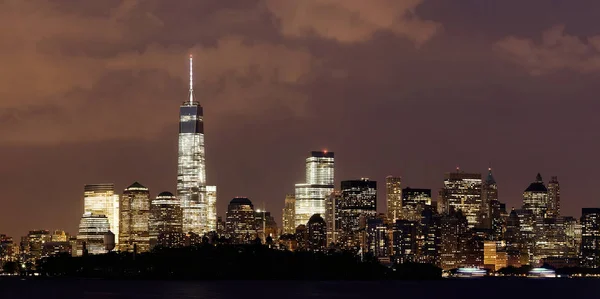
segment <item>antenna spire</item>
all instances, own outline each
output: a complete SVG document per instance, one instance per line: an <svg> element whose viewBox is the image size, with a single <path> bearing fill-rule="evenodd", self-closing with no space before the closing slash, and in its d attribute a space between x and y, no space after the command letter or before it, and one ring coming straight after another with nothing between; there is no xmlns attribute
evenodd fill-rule
<svg viewBox="0 0 600 299"><path fill-rule="evenodd" d="M191 53L189 56L189 97L190 105L192 105L194 101L193 88L193 57Z"/></svg>

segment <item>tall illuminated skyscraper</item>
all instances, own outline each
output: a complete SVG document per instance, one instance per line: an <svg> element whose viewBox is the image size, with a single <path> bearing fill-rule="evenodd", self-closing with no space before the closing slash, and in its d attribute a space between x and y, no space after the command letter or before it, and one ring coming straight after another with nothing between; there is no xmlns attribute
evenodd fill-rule
<svg viewBox="0 0 600 299"><path fill-rule="evenodd" d="M402 198L401 177L388 176L386 179L386 194L387 214L388 220L393 221L401 217L402 202Z"/></svg>
<svg viewBox="0 0 600 299"><path fill-rule="evenodd" d="M149 221L150 215L150 200L149 189L137 182L136 182L125 189L121 198L120 209L120 220L119 247L120 251L133 251L134 247L139 252L147 252L150 248Z"/></svg>
<svg viewBox="0 0 600 299"><path fill-rule="evenodd" d="M482 190L482 194L481 201L482 205L480 213L480 223L483 228L492 228L493 210L493 205L498 205L498 192L497 185L492 173L492 169L489 167L487 177L483 183Z"/></svg>
<svg viewBox="0 0 600 299"><path fill-rule="evenodd" d="M194 99L193 82L193 62L191 54L189 60L190 65L189 76L189 101L184 102L180 107L180 114L178 152L178 167L177 196L181 201L183 213L183 229L184 233L193 232L200 235L216 229L216 187L212 188L207 195L205 160L205 152L203 118L203 110L201 105Z"/></svg>
<svg viewBox="0 0 600 299"><path fill-rule="evenodd" d="M340 240L345 243L347 247L358 250L361 242L360 232L365 230L367 220L373 218L377 215L377 186L376 181L372 181L367 178L363 178L359 180L350 180L341 182L341 199L339 204L340 230Z"/></svg>
<svg viewBox="0 0 600 299"><path fill-rule="evenodd" d="M523 209L531 211L534 217L541 218L545 218L548 210L548 190L544 184L541 175L538 173L535 181L530 184L528 188L524 191L523 196Z"/></svg>
<svg viewBox="0 0 600 299"><path fill-rule="evenodd" d="M295 226L306 225L311 216L315 214L325 215L326 209L325 198L330 195L334 187L334 153L326 151L315 151L311 152L311 156L306 159L306 183L295 185Z"/></svg>
<svg viewBox="0 0 600 299"><path fill-rule="evenodd" d="M182 232L182 214L181 203L171 192L161 192L151 203L150 234L151 242L160 246L167 247L174 247L182 245L183 243L184 236Z"/></svg>
<svg viewBox="0 0 600 299"><path fill-rule="evenodd" d="M442 193L443 201L448 207L447 211L462 211L462 214L467 218L469 229L479 225L479 218L481 207L482 183L481 174L477 173L466 173L457 169L457 172L447 173L445 177Z"/></svg>
<svg viewBox="0 0 600 299"><path fill-rule="evenodd" d="M560 186L558 181L557 176L552 176L547 188L548 190L548 212L547 210L548 217L556 217L560 216Z"/></svg>
<svg viewBox="0 0 600 299"><path fill-rule="evenodd" d="M295 198L293 194L288 194L285 198L285 202L283 212L282 222L283 234L295 234Z"/></svg>
<svg viewBox="0 0 600 299"><path fill-rule="evenodd" d="M115 193L114 184L110 183L111 184L90 184L84 186L84 213L90 213L93 215L105 215L109 223L109 229L115 236L115 240L118 244L119 236L119 226L120 222L119 205L119 196Z"/></svg>

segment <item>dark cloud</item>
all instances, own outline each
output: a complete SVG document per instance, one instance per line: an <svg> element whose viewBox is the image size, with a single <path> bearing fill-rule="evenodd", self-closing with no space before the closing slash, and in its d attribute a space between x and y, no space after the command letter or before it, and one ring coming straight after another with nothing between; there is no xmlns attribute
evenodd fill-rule
<svg viewBox="0 0 600 299"><path fill-rule="evenodd" d="M114 181L120 190L137 179L150 187L153 194L166 190L174 192L176 176L177 121L178 105L187 98L187 54L195 54L196 96L205 107L208 182L219 187L218 213L222 215L231 196L248 195L259 207L264 202L279 220L283 199L303 177L304 158L310 150L327 148L336 152L336 180L369 177L381 182L387 174L402 175L407 186L439 189L444 173L458 166L467 171L484 171L491 163L500 186L500 197L511 206L519 205L521 193L539 171L546 177L557 174L563 187L564 213L577 216L581 206L597 206L592 187L599 177L591 165L600 149L599 122L593 113L598 110L598 26L592 26L598 1L469 1L415 0L390 1L334 0L280 1L262 0L226 1L138 1L12 0L0 2L0 154L4 158L0 178L5 183L0 230L15 236L36 228L76 230L82 207L82 184ZM383 211L383 191L379 203Z"/></svg>

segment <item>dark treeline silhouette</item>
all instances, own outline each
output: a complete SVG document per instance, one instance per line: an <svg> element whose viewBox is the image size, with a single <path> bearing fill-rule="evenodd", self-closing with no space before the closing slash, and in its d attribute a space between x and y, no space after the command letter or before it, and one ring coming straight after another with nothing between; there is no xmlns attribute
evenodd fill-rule
<svg viewBox="0 0 600 299"><path fill-rule="evenodd" d="M319 253L297 251L297 252L276 250L260 245L202 245L180 248L160 248L147 253L138 254L114 252L102 255L91 255L73 258L69 255L59 255L42 259L37 268L42 275L56 277L119 278L178 279L281 279L336 280L433 279L441 278L441 269L429 264L404 264L389 268L382 265L375 259L367 257L362 259L351 253L341 252Z"/></svg>

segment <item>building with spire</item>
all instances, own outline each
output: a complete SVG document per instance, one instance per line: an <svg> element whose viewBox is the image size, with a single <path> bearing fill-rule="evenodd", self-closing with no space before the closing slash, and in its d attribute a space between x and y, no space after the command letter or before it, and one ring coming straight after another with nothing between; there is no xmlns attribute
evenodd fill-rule
<svg viewBox="0 0 600 299"><path fill-rule="evenodd" d="M135 182L125 189L120 202L119 251L130 251L145 252L150 251L150 234L149 230L150 208L150 198L149 189L138 182Z"/></svg>
<svg viewBox="0 0 600 299"><path fill-rule="evenodd" d="M199 102L195 101L193 87L193 59L190 54L189 63L189 100L180 105L180 119L179 126L177 196L181 201L183 216L183 229L184 233L191 232L201 235L210 231L216 230L216 186L208 188L206 184L205 146L204 133L203 109Z"/></svg>
<svg viewBox="0 0 600 299"><path fill-rule="evenodd" d="M492 173L492 169L488 167L488 173L486 178L483 182L482 187L480 218L481 227L486 229L492 228L493 208L492 206L498 202L498 194L497 185Z"/></svg>
<svg viewBox="0 0 600 299"><path fill-rule="evenodd" d="M315 214L325 215L326 211L326 197L330 195L334 188L334 152L325 151L315 151L311 152L311 156L306 159L306 183L298 184L295 185L295 227L302 225L306 225L311 216Z"/></svg>
<svg viewBox="0 0 600 299"><path fill-rule="evenodd" d="M534 182L532 182L524 192L523 195L523 209L531 211L531 212L535 218L545 218L548 210L548 190L544 184L542 178L542 176L538 173Z"/></svg>

